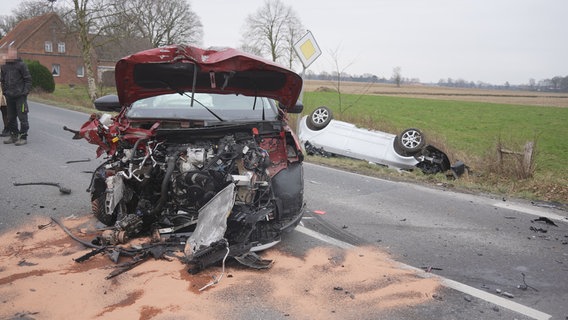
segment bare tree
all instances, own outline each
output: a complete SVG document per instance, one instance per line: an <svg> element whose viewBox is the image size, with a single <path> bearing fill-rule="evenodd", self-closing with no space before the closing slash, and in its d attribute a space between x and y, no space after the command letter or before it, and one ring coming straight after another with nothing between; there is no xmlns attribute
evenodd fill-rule
<svg viewBox="0 0 568 320"><path fill-rule="evenodd" d="M38 16L51 12L56 12L59 14L63 14L63 9L54 6L55 0L37 0L33 1L22 1L16 8L12 10L12 15L0 16L0 38L2 37L15 27L19 22Z"/></svg>
<svg viewBox="0 0 568 320"><path fill-rule="evenodd" d="M191 8L189 2L182 0L163 0L159 1L151 0L124 0L126 1L116 1L117 11L121 13L117 16L120 23L119 32L125 33L147 39L156 47L172 44L183 43L200 45L202 43L203 33L202 23L197 15Z"/></svg>
<svg viewBox="0 0 568 320"><path fill-rule="evenodd" d="M393 69L392 81L398 86L396 87L400 87L402 82L401 69L401 68L402 67L398 66L394 68Z"/></svg>
<svg viewBox="0 0 568 320"><path fill-rule="evenodd" d="M12 15L16 20L17 22L28 19L48 13L53 12L55 8L52 1L46 0L36 0L34 1L22 1L20 5L12 11Z"/></svg>
<svg viewBox="0 0 568 320"><path fill-rule="evenodd" d="M339 47L334 50L329 52L334 64L334 70L333 75L335 78L336 84L335 88L337 92L338 96L338 103L339 113L342 114L349 109L357 105L360 100L370 89L374 85L376 77L373 77L373 81L369 82L363 87L362 91L357 98L350 104L346 106L343 105L342 94L341 87L343 79L351 77L346 71L353 63L353 61L343 66L340 62L340 49Z"/></svg>
<svg viewBox="0 0 568 320"><path fill-rule="evenodd" d="M286 6L279 0L266 0L263 5L253 14L248 15L245 22L245 30L243 34L242 49L253 53L270 56L273 61L277 61L286 65L291 69L296 58L293 48L293 44L301 37L304 29L300 20L291 6Z"/></svg>
<svg viewBox="0 0 568 320"><path fill-rule="evenodd" d="M333 61L334 65L334 73L336 77L336 88L335 88L338 94L338 102L339 112L343 114L342 101L342 97L341 86L342 82L341 80L341 76L350 65L352 65L352 62L343 67L340 66L339 55L340 51L339 47L332 51L330 49L329 53Z"/></svg>
<svg viewBox="0 0 568 320"><path fill-rule="evenodd" d="M97 88L93 63L92 64L95 44L99 35L104 34L105 28L101 25L101 21L105 21L117 13L113 10L108 9L115 7L114 0L71 0L71 8L63 17L64 20L70 23L71 32L75 33L78 39L83 63L85 68L87 81L87 88L90 99L93 101L97 98Z"/></svg>

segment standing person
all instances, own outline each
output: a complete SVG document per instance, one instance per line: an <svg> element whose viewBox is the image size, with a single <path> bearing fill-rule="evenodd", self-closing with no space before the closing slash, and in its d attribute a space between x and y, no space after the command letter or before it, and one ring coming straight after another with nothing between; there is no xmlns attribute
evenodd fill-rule
<svg viewBox="0 0 568 320"><path fill-rule="evenodd" d="M1 66L0 79L3 93L6 99L8 112L8 129L10 133L10 137L3 144L14 144L18 146L25 145L27 142L28 131L29 129L27 96L31 90L32 80L28 67L21 59L17 57L17 49L9 47L6 59L6 63ZM20 127L18 131L18 119L20 123Z"/></svg>

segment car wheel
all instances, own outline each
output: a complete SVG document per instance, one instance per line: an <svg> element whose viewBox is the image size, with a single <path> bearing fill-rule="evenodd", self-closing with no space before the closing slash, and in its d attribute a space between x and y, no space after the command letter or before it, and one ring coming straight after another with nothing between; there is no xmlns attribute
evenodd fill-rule
<svg viewBox="0 0 568 320"><path fill-rule="evenodd" d="M410 128L403 131L395 140L397 144L399 149L406 155L411 156L421 151L425 144L424 136L420 130L412 128Z"/></svg>
<svg viewBox="0 0 568 320"><path fill-rule="evenodd" d="M328 107L322 106L315 109L309 116L307 120L307 124L309 129L316 130L320 130L324 128L329 124L333 117L332 111Z"/></svg>
<svg viewBox="0 0 568 320"><path fill-rule="evenodd" d="M99 196L93 199L91 203L92 205L92 213L99 221L108 226L112 226L116 222L117 216L117 210L111 214L106 213L105 204L106 194L104 193Z"/></svg>

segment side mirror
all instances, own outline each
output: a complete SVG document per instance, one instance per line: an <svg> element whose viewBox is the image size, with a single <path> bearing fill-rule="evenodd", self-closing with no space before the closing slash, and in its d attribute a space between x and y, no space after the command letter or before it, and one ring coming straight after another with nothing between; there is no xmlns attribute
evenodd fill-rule
<svg viewBox="0 0 568 320"><path fill-rule="evenodd" d="M121 106L117 95L106 95L95 100L94 103L95 108L100 111L113 112L119 112L122 108Z"/></svg>
<svg viewBox="0 0 568 320"><path fill-rule="evenodd" d="M294 114L298 114L302 112L304 107L302 103L299 101L297 101L295 105L293 107L289 108L285 108L284 106L280 105L281 108L285 110L289 113Z"/></svg>

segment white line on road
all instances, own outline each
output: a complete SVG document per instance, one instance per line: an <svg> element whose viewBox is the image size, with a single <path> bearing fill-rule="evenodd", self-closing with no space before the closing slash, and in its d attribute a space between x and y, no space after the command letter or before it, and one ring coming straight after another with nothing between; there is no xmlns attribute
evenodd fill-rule
<svg viewBox="0 0 568 320"><path fill-rule="evenodd" d="M396 262L404 268L410 269L416 271L419 276L424 277L433 277L439 279L441 284L444 286L483 300L532 318L539 320L548 320L553 316L509 300L486 292L459 282L449 279L430 273L428 273L421 269L408 265ZM295 229L304 234L343 249L352 249L357 247L342 241L322 234L307 228L299 225Z"/></svg>
<svg viewBox="0 0 568 320"><path fill-rule="evenodd" d="M566 217L549 212L544 210L540 210L526 207L518 205L511 204L504 202L499 202L492 205L497 207L516 211L540 217L545 217L550 219L559 221L568 222Z"/></svg>

